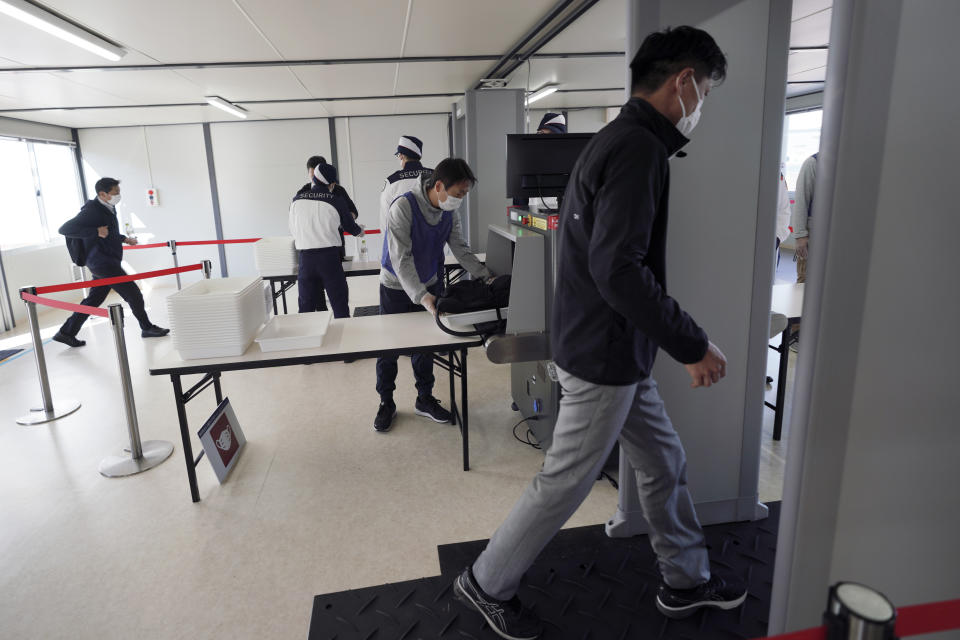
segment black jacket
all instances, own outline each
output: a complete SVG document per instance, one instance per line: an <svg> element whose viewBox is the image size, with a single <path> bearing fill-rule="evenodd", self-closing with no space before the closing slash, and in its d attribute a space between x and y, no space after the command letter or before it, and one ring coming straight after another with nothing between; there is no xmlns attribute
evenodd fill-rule
<svg viewBox="0 0 960 640"><path fill-rule="evenodd" d="M336 184L332 193L344 199L347 204L351 216L358 211L356 205L349 196L346 190L340 184ZM340 230L341 245L340 250L341 258L345 258L345 245L343 229L342 226ZM299 195L310 192L313 188L312 182L306 184L298 190L297 195Z"/></svg>
<svg viewBox="0 0 960 640"><path fill-rule="evenodd" d="M57 231L69 239L77 239L83 242L86 264L92 273L110 273L120 267L123 256L123 240L127 237L120 233L118 219L113 210L95 197L84 204L77 216L64 223ZM98 227L108 226L108 234L106 238L99 238ZM71 257L76 261L77 257L71 252Z"/></svg>
<svg viewBox="0 0 960 640"><path fill-rule="evenodd" d="M594 384L627 385L649 376L659 347L684 364L699 362L705 355L708 343L706 334L666 291L665 273L669 183L669 158L688 141L661 113L641 98L632 98L622 109L620 115L591 139L573 169L560 214L558 272L550 338L556 364L568 372Z"/></svg>

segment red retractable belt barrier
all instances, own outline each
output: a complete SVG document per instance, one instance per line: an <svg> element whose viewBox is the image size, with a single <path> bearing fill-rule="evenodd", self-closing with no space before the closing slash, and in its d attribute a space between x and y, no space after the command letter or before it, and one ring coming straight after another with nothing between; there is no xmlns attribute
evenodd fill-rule
<svg viewBox="0 0 960 640"><path fill-rule="evenodd" d="M200 241L177 241L175 245L180 246L215 245L222 244L251 243L259 240L262 238L242 238L240 239L210 240ZM145 249L150 248L168 247L169 245L165 243L156 243L140 245L124 245L122 249L127 250ZM381 229L364 230L365 235L375 235L381 233ZM346 232L346 235L353 235Z"/></svg>
<svg viewBox="0 0 960 640"><path fill-rule="evenodd" d="M37 304L90 315L95 315L103 317L109 317L109 311L105 309L77 304L70 303L42 297L24 292L21 292L21 299L25 301L33 302Z"/></svg>
<svg viewBox="0 0 960 640"><path fill-rule="evenodd" d="M955 629L960 629L960 599L910 606L898 609L895 630L899 638L928 634ZM826 627L816 627L773 637L777 640L826 640Z"/></svg>
<svg viewBox="0 0 960 640"><path fill-rule="evenodd" d="M138 280L169 275L203 269L202 264L198 263L197 264L174 268L146 272L139 274L106 278L86 281L41 287L36 288L37 293L50 293L109 285Z"/></svg>
<svg viewBox="0 0 960 640"><path fill-rule="evenodd" d="M151 243L153 244L124 245L123 248L125 250L130 250L143 249L165 247L170 246L166 243Z"/></svg>

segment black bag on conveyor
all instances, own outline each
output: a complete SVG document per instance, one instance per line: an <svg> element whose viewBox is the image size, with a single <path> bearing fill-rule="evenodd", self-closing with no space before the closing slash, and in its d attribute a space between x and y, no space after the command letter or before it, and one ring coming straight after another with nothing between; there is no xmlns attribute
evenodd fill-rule
<svg viewBox="0 0 960 640"><path fill-rule="evenodd" d="M441 329L450 334L464 337L479 336L484 338L504 332L506 327L506 319L501 317L500 310L509 306L511 279L510 275L498 276L489 284L482 280L474 280L460 281L447 286L437 303L437 323ZM475 325L475 331L454 331L440 321L439 314L459 314L485 310L496 310L497 319Z"/></svg>

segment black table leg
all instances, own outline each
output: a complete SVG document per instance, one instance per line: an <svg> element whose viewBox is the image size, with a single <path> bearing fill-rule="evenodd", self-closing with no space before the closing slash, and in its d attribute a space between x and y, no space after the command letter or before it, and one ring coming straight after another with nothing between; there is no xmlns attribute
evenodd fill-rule
<svg viewBox="0 0 960 640"><path fill-rule="evenodd" d="M184 396L182 388L181 379L179 375L174 374L170 376L173 385L184 454L192 501L195 503L200 501L195 468L195 463L193 455L189 429L185 408Z"/></svg>
<svg viewBox="0 0 960 640"><path fill-rule="evenodd" d="M779 349L780 353L779 369L777 385L775 417L773 436L773 440L777 441L781 440L783 419L784 415L784 406L789 355L789 343L791 331L793 324L789 319L787 326L783 332Z"/></svg>
<svg viewBox="0 0 960 640"><path fill-rule="evenodd" d="M276 299L277 297L277 293L275 287L275 282L272 280L270 280L271 294L273 306L273 310L275 317L278 312ZM282 282L281 285L282 288Z"/></svg>
<svg viewBox="0 0 960 640"><path fill-rule="evenodd" d="M214 379L214 387L216 400L218 406L223 400L220 378L221 373L217 372L212 374Z"/></svg>
<svg viewBox="0 0 960 640"><path fill-rule="evenodd" d="M285 316L288 312L286 295L286 291L288 287L286 286L286 282L281 282L281 294L283 306Z"/></svg>
<svg viewBox="0 0 960 640"><path fill-rule="evenodd" d="M467 349L462 349L460 366L461 372L461 420L463 455L463 471L469 470L469 447L468 414L468 389L467 366Z"/></svg>

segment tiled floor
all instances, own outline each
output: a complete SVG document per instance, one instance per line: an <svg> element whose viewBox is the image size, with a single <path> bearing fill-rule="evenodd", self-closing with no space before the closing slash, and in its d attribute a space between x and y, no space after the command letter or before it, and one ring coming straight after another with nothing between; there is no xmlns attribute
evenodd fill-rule
<svg viewBox="0 0 960 640"><path fill-rule="evenodd" d="M174 456L155 470L125 479L106 479L96 472L101 458L119 452L126 442L111 332L106 321L96 321L83 330L89 346L71 350L53 342L46 347L54 398L71 396L84 402L80 412L55 423L29 428L13 424L38 395L32 354L0 365L0 613L0 638L294 638L306 635L312 595L438 574L437 544L489 537L540 465L542 454L516 442L510 432L517 416L509 408L509 369L489 363L478 350L470 353L472 472L460 472L460 440L457 430L413 416L413 374L402 360L397 399L401 413L391 434L376 434L371 427L376 402L374 361L237 372L225 376L225 390L247 430L249 444L228 484L220 486L206 463L198 467L202 504L190 503L169 378L149 377L144 361L163 341L141 340L134 326L126 331L142 438L174 441ZM773 414L767 409L761 469L761 500L779 500L785 442L770 442ZM606 483L598 484L568 526L602 523L616 508L616 491ZM351 278L352 305L376 304L376 280ZM187 406L195 428L213 408L212 393ZM62 317L55 312L42 316L50 335ZM159 304L149 312L156 323L165 325L165 311ZM0 346L24 340L0 334ZM151 299L158 301L170 290L159 289Z"/></svg>

